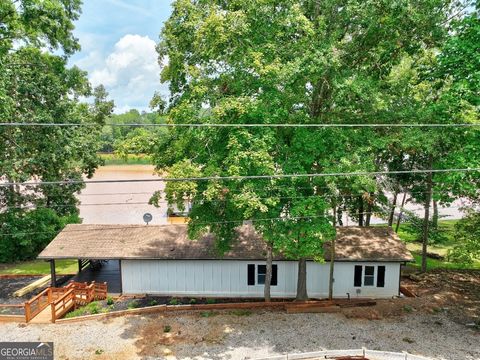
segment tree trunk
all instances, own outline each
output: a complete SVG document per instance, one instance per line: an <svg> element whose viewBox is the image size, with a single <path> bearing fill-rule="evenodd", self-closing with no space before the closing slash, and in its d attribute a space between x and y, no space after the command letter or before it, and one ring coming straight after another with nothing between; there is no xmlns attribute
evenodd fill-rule
<svg viewBox="0 0 480 360"><path fill-rule="evenodd" d="M395 232L398 233L403 213L403 209L406 201L407 192L405 191L403 196L400 210L396 225Z"/></svg>
<svg viewBox="0 0 480 360"><path fill-rule="evenodd" d="M398 191L395 191L394 196L392 202L392 207L390 213L388 222L388 226L392 227L393 225L394 218L397 201L398 193Z"/></svg>
<svg viewBox="0 0 480 360"><path fill-rule="evenodd" d="M358 218L358 226L363 227L364 225L364 206L362 197L359 197Z"/></svg>
<svg viewBox="0 0 480 360"><path fill-rule="evenodd" d="M335 243L336 237L334 237L331 242L330 257L330 263L329 284L329 300L332 300L333 298L334 275L335 246L336 242ZM336 224L336 216L337 210L336 212L336 207L334 207L333 225L335 228Z"/></svg>
<svg viewBox="0 0 480 360"><path fill-rule="evenodd" d="M436 200L433 200L433 210L432 223L432 227L436 229L437 228L438 228L439 213L438 210L438 204Z"/></svg>
<svg viewBox="0 0 480 360"><path fill-rule="evenodd" d="M264 294L265 302L270 302L271 300L271 288L272 270L273 252L271 243L267 243L267 249L266 270L266 275L264 287Z"/></svg>
<svg viewBox="0 0 480 360"><path fill-rule="evenodd" d="M366 215L365 226L370 226L373 209L373 203L374 199L373 198L373 194L370 194L369 199L367 205L367 210Z"/></svg>
<svg viewBox="0 0 480 360"><path fill-rule="evenodd" d="M298 262L298 272L297 287L297 291L296 300L299 301L304 301L308 299L307 288L307 262L305 258L301 258Z"/></svg>
<svg viewBox="0 0 480 360"><path fill-rule="evenodd" d="M429 223L430 209L430 205L432 194L432 174L430 171L427 176L426 193L424 208L425 210L423 227L422 246L422 254L421 271L424 273L427 269L427 251L428 241ZM429 164L429 169L431 169L433 165L433 161L430 155Z"/></svg>

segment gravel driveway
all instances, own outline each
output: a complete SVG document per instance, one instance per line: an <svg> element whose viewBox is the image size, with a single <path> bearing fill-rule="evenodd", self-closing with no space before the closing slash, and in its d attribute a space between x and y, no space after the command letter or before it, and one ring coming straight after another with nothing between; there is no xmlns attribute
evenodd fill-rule
<svg viewBox="0 0 480 360"><path fill-rule="evenodd" d="M403 351L441 359L464 360L480 359L480 333L451 321L446 314L410 314L392 319L372 320L350 319L341 314L292 314L260 311L251 313L200 313L154 314L147 316L129 316L102 321L49 325L36 325L0 324L0 337L2 341L54 341L57 359L196 359L239 359L259 357L285 353L316 351L326 349L344 349L365 347L374 350Z"/></svg>

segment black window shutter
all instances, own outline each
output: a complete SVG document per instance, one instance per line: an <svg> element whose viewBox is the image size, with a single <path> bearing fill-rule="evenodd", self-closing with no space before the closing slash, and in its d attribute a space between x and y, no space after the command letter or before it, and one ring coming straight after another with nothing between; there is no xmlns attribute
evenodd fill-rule
<svg viewBox="0 0 480 360"><path fill-rule="evenodd" d="M385 285L385 266L378 266L377 283L377 287L384 287Z"/></svg>
<svg viewBox="0 0 480 360"><path fill-rule="evenodd" d="M361 287L362 281L362 267L361 265L357 265L355 266L354 279L354 286L357 287Z"/></svg>
<svg viewBox="0 0 480 360"><path fill-rule="evenodd" d="M253 264L248 264L248 277L247 284L250 285L255 285L255 265Z"/></svg>
<svg viewBox="0 0 480 360"><path fill-rule="evenodd" d="M272 266L272 273L271 284L272 286L276 286L278 282L278 271L277 266L278 265L274 264Z"/></svg>

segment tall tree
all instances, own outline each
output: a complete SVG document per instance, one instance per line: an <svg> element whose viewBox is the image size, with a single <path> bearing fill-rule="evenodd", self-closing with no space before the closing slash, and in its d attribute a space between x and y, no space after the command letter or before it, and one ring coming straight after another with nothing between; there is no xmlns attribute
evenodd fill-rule
<svg viewBox="0 0 480 360"><path fill-rule="evenodd" d="M87 80L86 73L75 67L67 68L67 56L79 49L79 44L72 34L73 22L79 15L81 2L76 0L28 1L6 1L0 4L0 122L55 123L67 122L86 126L62 128L58 127L0 127L0 178L6 182L41 181L67 181L65 185L33 185L26 187L14 186L0 187L0 199L1 239L2 249L11 249L2 259L16 259L22 252L35 255L35 251L24 251L39 238L44 239L33 248L39 251L66 222L78 221L77 200L74 195L84 184L67 184L69 180L81 180L84 176L92 176L95 169L101 162L96 153L99 147L99 134L105 118L112 110L113 102L108 101L106 92L102 86L92 90ZM36 236L33 224L29 219L36 219L36 226L40 232L48 228L48 237ZM93 104L79 102L80 97L93 97ZM52 54L49 50L63 52L63 56ZM19 226L29 230L21 233Z"/></svg>
<svg viewBox="0 0 480 360"><path fill-rule="evenodd" d="M208 123L358 123L397 122L400 118L393 116L384 94L390 72L406 56L413 56L426 47L434 47L444 40L447 30L444 25L452 4L449 0L391 2L387 1L269 1L219 1L201 2L178 0L173 3L173 11L162 32L158 50L161 63L168 62L161 73L162 81L169 83L171 93L169 119L173 123L203 122ZM223 129L197 129L173 128L167 144L156 152L156 164L162 171L188 160L200 175L264 175L333 172L341 168L350 171L383 169L385 165L378 161L369 139L383 133L375 130L343 129L327 129L311 131L293 128L240 128ZM195 196L189 226L192 236L208 229L217 235L219 249L226 249L234 234L235 221L246 219L260 220L253 223L266 236L270 232L274 248L299 260L298 299L305 298L306 271L305 258L318 257L324 241L329 241L334 232L329 216L329 196L345 186L357 188L368 194L375 191L380 179L372 177L328 180L315 178L198 182L195 186ZM262 229L259 223L268 218L282 219L271 225L279 230L272 234L269 226ZM175 190L178 184L167 186L167 193L183 195ZM365 211L358 211L360 219Z"/></svg>

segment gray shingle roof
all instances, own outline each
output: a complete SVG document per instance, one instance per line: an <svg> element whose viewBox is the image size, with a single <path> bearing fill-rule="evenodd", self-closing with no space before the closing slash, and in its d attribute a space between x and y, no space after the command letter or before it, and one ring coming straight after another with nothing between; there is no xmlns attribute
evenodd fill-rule
<svg viewBox="0 0 480 360"><path fill-rule="evenodd" d="M104 225L70 224L41 252L38 258L43 259L77 258L86 259L221 259L265 260L265 245L261 238L249 224L237 228L238 236L230 251L221 256L215 251L213 235L206 235L197 240L188 239L186 225L167 225L161 226L147 225ZM345 261L373 260L396 261L409 261L413 259L409 251L391 228L383 227L338 227L337 231L336 250L336 260ZM329 251L326 247L325 258L329 260ZM281 255L274 258L280 261Z"/></svg>

